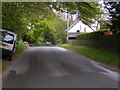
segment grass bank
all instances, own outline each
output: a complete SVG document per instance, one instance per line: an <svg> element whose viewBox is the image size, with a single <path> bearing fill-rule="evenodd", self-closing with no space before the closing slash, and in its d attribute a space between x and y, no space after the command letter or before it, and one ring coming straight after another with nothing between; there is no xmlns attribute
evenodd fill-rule
<svg viewBox="0 0 120 90"><path fill-rule="evenodd" d="M108 64L112 65L120 66L120 65L118 65L118 63L120 60L120 54L112 52L107 51L100 49L91 47L81 46L75 45L63 44L58 46L71 50L84 55L94 60Z"/></svg>
<svg viewBox="0 0 120 90"><path fill-rule="evenodd" d="M27 46L25 46L25 45L21 43L22 44L17 44L16 49L14 56L21 54L26 48L27 50Z"/></svg>

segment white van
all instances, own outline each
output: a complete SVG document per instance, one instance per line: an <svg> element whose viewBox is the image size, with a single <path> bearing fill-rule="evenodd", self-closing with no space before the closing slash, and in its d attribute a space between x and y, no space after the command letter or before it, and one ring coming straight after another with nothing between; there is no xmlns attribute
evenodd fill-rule
<svg viewBox="0 0 120 90"><path fill-rule="evenodd" d="M8 60L11 60L13 55L15 51L16 44L17 40L16 42L17 38L17 34L14 33L10 31L6 30L0 29L0 48L2 51L2 55L6 55L8 58Z"/></svg>

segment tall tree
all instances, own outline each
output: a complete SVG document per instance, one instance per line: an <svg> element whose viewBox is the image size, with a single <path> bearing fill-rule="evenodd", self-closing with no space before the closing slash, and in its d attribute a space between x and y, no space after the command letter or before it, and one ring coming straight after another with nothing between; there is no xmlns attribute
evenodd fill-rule
<svg viewBox="0 0 120 90"><path fill-rule="evenodd" d="M116 31L114 32L118 32L119 31L120 33L120 1L116 2L105 2L106 8L108 9L111 22L113 24L111 28L112 28Z"/></svg>
<svg viewBox="0 0 120 90"><path fill-rule="evenodd" d="M78 14L79 17L81 21L85 24L89 25L99 18L101 17L99 16L103 13L102 12L100 9L100 4L99 6L98 2L62 2L58 3L54 3L52 4L52 8L56 9L58 11L64 12L72 14Z"/></svg>
<svg viewBox="0 0 120 90"><path fill-rule="evenodd" d="M64 40L65 39L65 35L64 30L66 29L65 22L62 20L58 18L61 18L54 15L53 10L54 9L61 12L66 12L72 14L79 14L80 19L86 24L89 24L93 22L93 20L98 18L98 16L101 12L98 6L100 5L95 2L59 2L55 3L49 2L3 2L2 5L2 28L5 29L15 32L18 34L19 38L23 35L23 39L24 38L30 42L32 42L36 41L40 37L44 39L46 42L50 37L50 40L55 40L55 42L60 42ZM49 37L47 36L48 33L51 36Z"/></svg>
<svg viewBox="0 0 120 90"><path fill-rule="evenodd" d="M21 18L23 18L24 17L29 19L30 18L39 18L40 16L43 17L44 15L48 15L51 11L49 10L50 8L53 9L53 8L58 11L64 12L68 12L72 14L79 14L79 16L82 22L83 20L83 23L88 24L88 25L93 22L93 20L98 18L99 14L101 14L100 8L98 6L100 5L96 2L59 2L55 3L45 2L3 2L2 5L2 19L3 23L2 24L3 28L8 29L14 31L18 31L23 30L24 25L25 26Z"/></svg>
<svg viewBox="0 0 120 90"><path fill-rule="evenodd" d="M3 2L2 5L2 28L7 29L12 31L17 32L24 30L26 27L26 25L24 23L23 18L29 19L29 21L32 20L30 21L35 21L37 19L41 16L47 15L47 14L51 12L49 12L50 10L46 7L48 6L47 3L43 3L31 2Z"/></svg>
<svg viewBox="0 0 120 90"><path fill-rule="evenodd" d="M61 19L60 18L60 17L55 14L53 14L48 16L47 16L45 20L43 21L45 22L51 27L53 35L54 35L54 39L55 43L65 43L66 41L66 35L65 31L66 27L66 21L64 21Z"/></svg>

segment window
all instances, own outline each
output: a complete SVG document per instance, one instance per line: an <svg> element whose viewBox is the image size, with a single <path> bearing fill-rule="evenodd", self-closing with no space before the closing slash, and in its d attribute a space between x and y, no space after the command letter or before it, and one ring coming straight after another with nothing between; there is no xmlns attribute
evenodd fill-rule
<svg viewBox="0 0 120 90"><path fill-rule="evenodd" d="M14 39L14 36L11 34L3 31L2 33L1 40L3 42L9 43L12 44Z"/></svg>
<svg viewBox="0 0 120 90"><path fill-rule="evenodd" d="M77 30L77 33L80 33L80 30Z"/></svg>
<svg viewBox="0 0 120 90"><path fill-rule="evenodd" d="M81 29L81 24L80 26L80 31Z"/></svg>

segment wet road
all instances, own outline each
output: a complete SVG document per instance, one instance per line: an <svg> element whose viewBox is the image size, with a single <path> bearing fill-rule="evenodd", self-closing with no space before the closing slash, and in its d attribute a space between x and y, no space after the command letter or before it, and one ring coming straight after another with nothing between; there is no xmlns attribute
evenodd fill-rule
<svg viewBox="0 0 120 90"><path fill-rule="evenodd" d="M31 47L21 55L17 60L13 61L11 65L6 72L7 77L2 80L4 80L3 87L6 88L118 88L118 73L116 72L111 71L101 66L97 63L83 56L68 50L58 47Z"/></svg>

